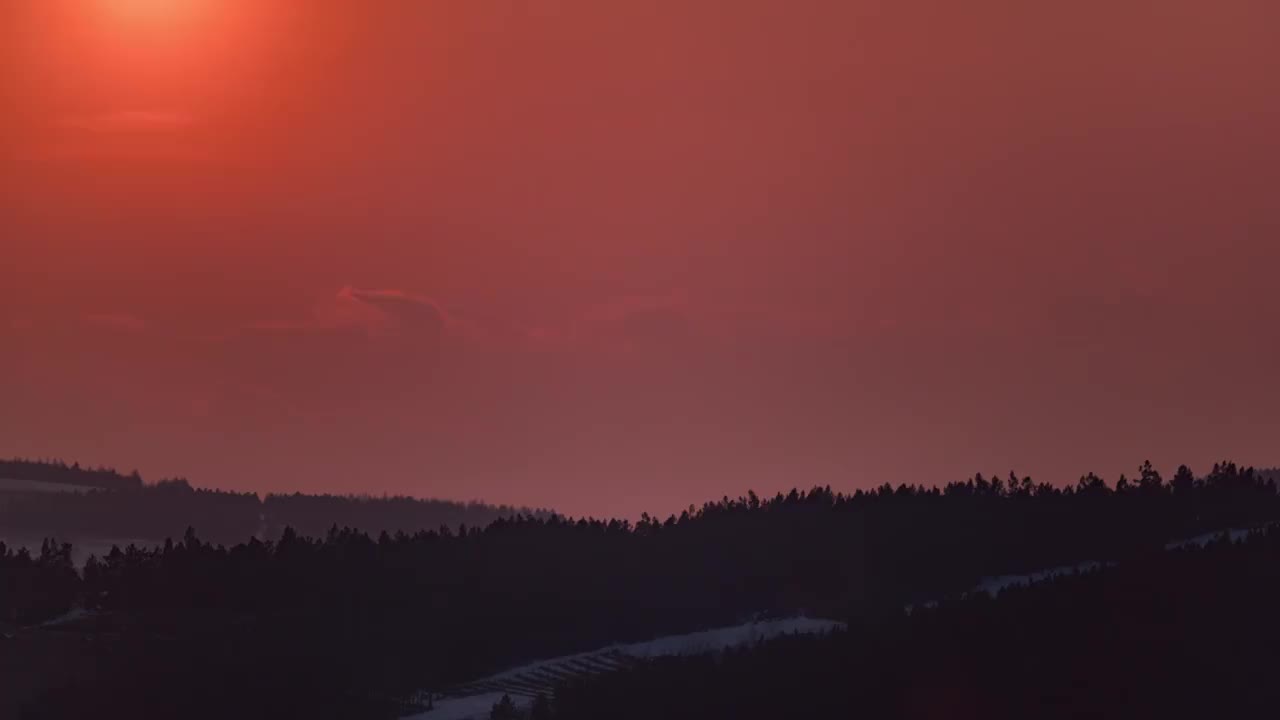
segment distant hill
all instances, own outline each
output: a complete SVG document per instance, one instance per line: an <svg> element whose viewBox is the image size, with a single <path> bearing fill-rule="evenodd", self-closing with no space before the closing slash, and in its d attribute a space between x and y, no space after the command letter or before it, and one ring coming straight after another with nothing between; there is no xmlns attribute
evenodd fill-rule
<svg viewBox="0 0 1280 720"><path fill-rule="evenodd" d="M51 493L64 493L87 492L97 489L93 487L25 479L0 478L0 493L15 494L32 492Z"/></svg>
<svg viewBox="0 0 1280 720"><path fill-rule="evenodd" d="M287 526L304 535L321 537L333 528L354 527L375 534L412 533L443 528L484 527L499 518L521 514L545 518L550 512L505 506L414 498L329 495L268 495L264 499L253 493L194 488L184 479L148 484L135 472L125 476L111 469L86 469L65 463L10 460L0 462L0 539L37 547L45 536L74 541L78 547L134 542L155 544L182 537L190 526L203 538L229 546L253 538L278 537Z"/></svg>
<svg viewBox="0 0 1280 720"><path fill-rule="evenodd" d="M547 516L549 512L502 505L496 506L478 502L467 503L400 496L385 497L296 493L267 495L262 504L266 537L278 537L287 526L304 536L321 537L333 528L356 528L375 536L381 533L412 533L446 527L455 530L463 526L484 527L500 518L518 515Z"/></svg>
<svg viewBox="0 0 1280 720"><path fill-rule="evenodd" d="M144 482L136 471L126 476L112 469L102 468L83 468L77 463L70 465L60 462L35 461L22 459L0 460L0 481L10 481L6 484L0 484L0 490L40 489L34 484L62 485L85 488L124 490L141 488Z"/></svg>

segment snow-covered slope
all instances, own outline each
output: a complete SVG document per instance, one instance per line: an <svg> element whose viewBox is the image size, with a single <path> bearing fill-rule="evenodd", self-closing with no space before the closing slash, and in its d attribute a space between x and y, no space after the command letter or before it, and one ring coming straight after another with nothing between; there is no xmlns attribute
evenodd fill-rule
<svg viewBox="0 0 1280 720"><path fill-rule="evenodd" d="M1004 589L1017 586L1023 586L1068 575L1090 572L1112 563L1102 563L1094 561L1088 561L1074 565L1054 567L1022 575L1005 575L982 578L970 593L984 592L993 597L997 596Z"/></svg>
<svg viewBox="0 0 1280 720"><path fill-rule="evenodd" d="M828 620L797 617L785 619L758 621L686 634L667 636L643 642L613 645L594 651L535 662L457 687L434 699L433 709L410 717L415 720L468 720L487 717L494 704L506 693L520 707L526 707L538 693L550 694L557 682L574 677L597 674L628 666L645 659L667 656L707 654L754 643L783 635L824 633L844 627L844 623Z"/></svg>
<svg viewBox="0 0 1280 720"><path fill-rule="evenodd" d="M1233 543L1246 539L1250 533L1263 528L1232 528L1230 529L1206 533L1190 538L1171 542L1165 545L1165 550L1172 550L1190 547L1203 547L1215 540L1225 539Z"/></svg>
<svg viewBox="0 0 1280 720"><path fill-rule="evenodd" d="M1056 567L1021 575L1006 575L982 578L970 592L985 592L994 598L1001 591L1009 587L1030 585L1034 583L1074 574L1082 574L1116 564L1112 562L1103 562L1089 561L1073 565ZM1234 543L1246 539L1250 533L1265 528L1230 528L1201 534L1190 538L1168 542L1164 547L1165 551L1191 547L1203 547L1213 541L1224 540Z"/></svg>
<svg viewBox="0 0 1280 720"><path fill-rule="evenodd" d="M981 578L976 585L965 594L985 593L995 598L1004 590L1012 587L1025 586L1066 576L1091 572L1115 565L1114 561L1088 561L1077 564L1053 567L1025 574L992 576ZM1250 533L1263 530L1274 525L1246 528L1231 528L1205 533L1193 537L1168 542L1164 546L1164 550L1174 550L1191 547L1203 547L1213 541L1224 540L1231 542L1239 542L1247 538ZM917 608L927 609L938 606L936 599L927 602L904 605L904 610L909 614Z"/></svg>

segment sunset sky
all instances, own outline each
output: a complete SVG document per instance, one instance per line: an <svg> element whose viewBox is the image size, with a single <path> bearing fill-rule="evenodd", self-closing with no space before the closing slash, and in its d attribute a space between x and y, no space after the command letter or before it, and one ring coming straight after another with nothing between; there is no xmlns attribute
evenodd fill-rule
<svg viewBox="0 0 1280 720"><path fill-rule="evenodd" d="M707 499L823 484L846 490L889 482L937 483L1008 470L1063 484L1092 469L1113 479L1148 458L1167 471L1183 461L1202 471L1215 460L1280 465L1280 4L1270 0L909 1L831 0L385 0L9 0L0 2L0 456L55 457L238 490L396 493L535 505L598 515L664 514Z"/></svg>

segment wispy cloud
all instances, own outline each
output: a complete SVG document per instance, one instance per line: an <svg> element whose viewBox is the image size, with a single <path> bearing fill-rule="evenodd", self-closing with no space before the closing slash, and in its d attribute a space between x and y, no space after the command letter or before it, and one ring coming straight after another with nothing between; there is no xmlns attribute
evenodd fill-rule
<svg viewBox="0 0 1280 720"><path fill-rule="evenodd" d="M414 295L397 289L377 289L367 290L346 286L339 291L337 299L340 304L356 303L376 310L387 320L404 329L426 330L437 333L458 323L442 306L430 298Z"/></svg>
<svg viewBox="0 0 1280 720"><path fill-rule="evenodd" d="M232 333L231 338L247 333L301 336L323 334L384 340L399 339L435 345L447 337L473 337L472 326L454 316L433 299L396 289L362 289L346 285L334 295L316 304L310 316L294 320L259 322ZM210 337L215 340L226 338Z"/></svg>

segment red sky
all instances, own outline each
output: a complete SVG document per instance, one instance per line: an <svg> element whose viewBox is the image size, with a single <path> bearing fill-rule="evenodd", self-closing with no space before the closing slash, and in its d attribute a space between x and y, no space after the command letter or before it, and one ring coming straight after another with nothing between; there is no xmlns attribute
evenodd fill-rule
<svg viewBox="0 0 1280 720"><path fill-rule="evenodd" d="M1280 464L1280 298L1280 139L1280 6L1269 0L871 2L867 0L548 0L537 2L369 2L254 0L43 0L0 4L0 455L52 456L237 489L393 492L551 506L577 514L665 513L713 497L828 483L841 490L899 481L934 483L1008 470L1065 483L1092 469L1112 478L1142 462Z"/></svg>

